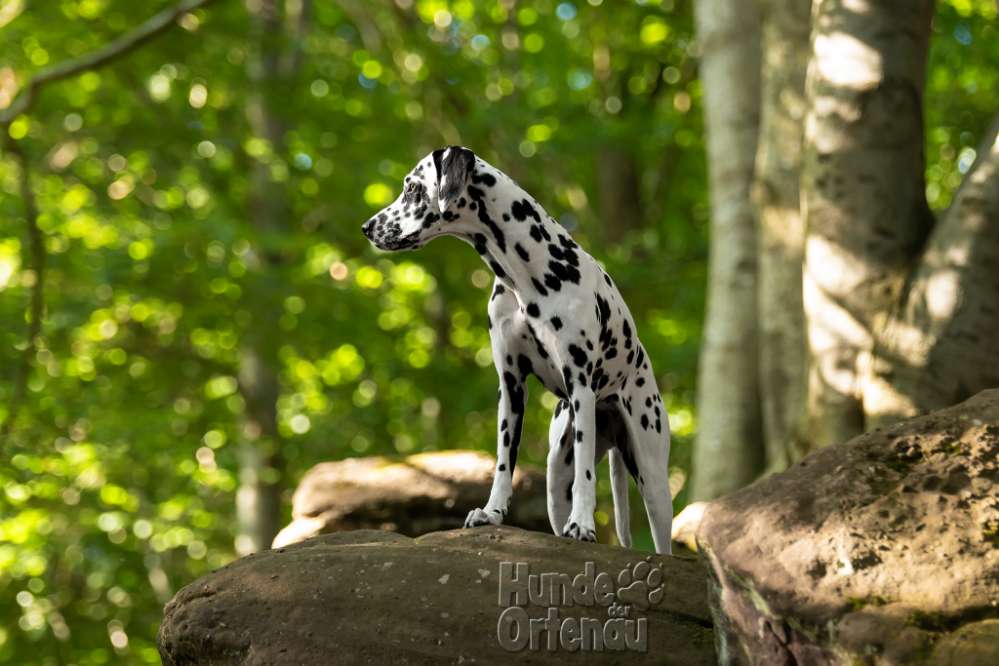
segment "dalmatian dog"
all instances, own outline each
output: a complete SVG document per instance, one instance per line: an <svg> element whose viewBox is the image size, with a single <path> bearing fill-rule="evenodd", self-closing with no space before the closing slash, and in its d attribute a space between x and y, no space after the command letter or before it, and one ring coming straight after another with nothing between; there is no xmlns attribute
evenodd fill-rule
<svg viewBox="0 0 999 666"><path fill-rule="evenodd" d="M546 498L553 532L582 541L595 541L595 465L608 453L617 533L620 543L630 548L628 474L635 480L643 498L657 553L670 553L672 509L668 480L669 430L667 415L649 359L639 341L633 319L612 279L528 193L503 173L463 147L453 146L431 152L405 177L401 196L361 226L364 234L378 249L395 251L415 249L442 235L454 236L471 244L496 276L488 307L492 355L499 376L497 466L487 505L468 514L465 527L501 524L508 510L527 397L527 376L532 375L560 399L550 424Z"/></svg>

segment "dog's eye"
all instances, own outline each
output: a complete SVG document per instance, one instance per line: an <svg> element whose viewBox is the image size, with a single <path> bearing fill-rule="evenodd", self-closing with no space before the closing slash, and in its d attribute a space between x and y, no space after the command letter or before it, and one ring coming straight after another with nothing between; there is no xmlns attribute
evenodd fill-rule
<svg viewBox="0 0 999 666"><path fill-rule="evenodd" d="M405 193L410 194L414 192L416 188L416 183L415 181L411 181L406 185L405 189Z"/></svg>

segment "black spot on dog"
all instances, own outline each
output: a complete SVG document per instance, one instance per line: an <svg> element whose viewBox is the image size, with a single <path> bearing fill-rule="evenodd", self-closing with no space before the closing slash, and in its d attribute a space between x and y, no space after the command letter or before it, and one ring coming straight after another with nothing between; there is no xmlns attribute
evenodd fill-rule
<svg viewBox="0 0 999 666"><path fill-rule="evenodd" d="M518 242L514 244L514 248L517 253L522 260L526 262L530 262L530 255Z"/></svg>
<svg viewBox="0 0 999 666"><path fill-rule="evenodd" d="M517 362L522 378L525 378L533 373L533 367L531 361L527 356L520 354L517 358Z"/></svg>
<svg viewBox="0 0 999 666"><path fill-rule="evenodd" d="M548 264L548 268L557 279L563 282L569 282L575 284L579 284L580 278L580 274L577 268L568 264L552 260Z"/></svg>
<svg viewBox="0 0 999 666"><path fill-rule="evenodd" d="M510 472L513 473L516 463L521 436L525 406L525 391L523 386L510 371L504 371L503 379L507 392L511 411L516 419L512 428L512 436L510 444Z"/></svg>
<svg viewBox="0 0 999 666"><path fill-rule="evenodd" d="M496 183L495 177L491 174L485 173L480 174L473 174L472 179L474 183L479 184L483 184L488 187L493 187Z"/></svg>
<svg viewBox="0 0 999 666"><path fill-rule="evenodd" d="M474 233L473 238L474 248L479 255L485 255L487 252L487 248L486 244L487 240L483 234L479 233Z"/></svg>
<svg viewBox="0 0 999 666"><path fill-rule="evenodd" d="M573 359L573 361L577 367L584 367L588 361L588 357L584 351L574 344L569 344L568 350Z"/></svg>
<svg viewBox="0 0 999 666"><path fill-rule="evenodd" d="M541 343L533 327L528 322L528 329L531 336L535 344L537 353L541 359L548 359L549 355L547 351Z"/></svg>
<svg viewBox="0 0 999 666"><path fill-rule="evenodd" d="M506 252L506 245L504 233L489 215L484 200L484 192L473 185L469 185L468 190L469 196L474 200L469 209L477 210L478 220L486 225L492 233L501 252ZM477 208L475 202L479 202Z"/></svg>
<svg viewBox="0 0 999 666"><path fill-rule="evenodd" d="M532 217L536 222L540 223L541 219L537 212L527 199L522 199L524 200L514 202L511 209L511 213L516 220L521 222L526 221L527 217Z"/></svg>
<svg viewBox="0 0 999 666"><path fill-rule="evenodd" d="M591 384L591 389L594 391L598 391L604 388L609 381L609 377L604 372L602 368L597 368L592 377Z"/></svg>
<svg viewBox="0 0 999 666"><path fill-rule="evenodd" d="M526 310L528 315L535 318L540 316L540 311L539 307L536 302L532 302L528 304Z"/></svg>

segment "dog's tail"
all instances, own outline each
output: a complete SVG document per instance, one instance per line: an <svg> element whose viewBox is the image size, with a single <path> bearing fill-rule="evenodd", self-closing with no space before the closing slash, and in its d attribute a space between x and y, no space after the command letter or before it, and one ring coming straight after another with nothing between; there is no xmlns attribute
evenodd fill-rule
<svg viewBox="0 0 999 666"><path fill-rule="evenodd" d="M630 529L630 510L628 486L628 473L621 452L616 448L610 448L608 453L610 469L611 485L615 514L615 526L619 542L622 546L630 548L632 543Z"/></svg>

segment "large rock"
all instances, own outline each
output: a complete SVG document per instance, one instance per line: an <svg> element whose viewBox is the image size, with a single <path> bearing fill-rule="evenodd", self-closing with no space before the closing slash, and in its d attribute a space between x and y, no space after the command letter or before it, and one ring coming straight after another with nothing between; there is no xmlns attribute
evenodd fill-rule
<svg viewBox="0 0 999 666"><path fill-rule="evenodd" d="M986 391L960 405L863 435L847 443L819 450L787 471L709 504L698 531L698 542L710 565L710 588L720 660L724 663L783 664L999 664L999 401L999 391Z"/></svg>
<svg viewBox="0 0 999 666"><path fill-rule="evenodd" d="M469 511L484 506L489 494L496 462L492 456L478 451L458 450L417 454L403 458L369 457L322 463L311 468L304 476L293 496L293 521L276 536L272 547L282 547L320 534L359 529L383 529L411 536L462 526ZM506 524L533 530L551 531L546 506L544 473L520 464L514 475L514 494Z"/></svg>
<svg viewBox="0 0 999 666"><path fill-rule="evenodd" d="M159 635L160 653L164 664L438 664L461 663L489 664L577 662L588 664L676 664L686 666L714 663L714 648L702 566L697 560L666 556L650 556L621 548L580 542L504 526L435 533L416 539L386 532L363 531L321 536L287 548L262 552L237 561L186 586L167 604ZM531 575L545 573L582 574L590 561L595 572L610 574L611 587L630 606L631 632L644 622L647 651L585 651L566 655L570 643L556 644L558 651L546 652L548 633L538 633L540 650L507 651L498 641L499 618L544 618L553 611L544 604L528 604L524 611L508 611L510 599L501 603L500 562L525 563ZM554 608L560 623L568 618L593 617L602 637L613 639L613 626L605 635L608 607L571 604Z"/></svg>

